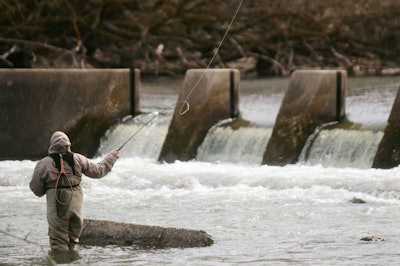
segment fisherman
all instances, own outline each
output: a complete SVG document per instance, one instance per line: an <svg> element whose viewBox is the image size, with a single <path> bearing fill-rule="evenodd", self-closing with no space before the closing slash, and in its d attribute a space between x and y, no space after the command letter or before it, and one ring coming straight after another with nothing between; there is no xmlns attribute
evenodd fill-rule
<svg viewBox="0 0 400 266"><path fill-rule="evenodd" d="M51 250L54 251L65 251L74 250L75 245L79 242L83 222L82 213L82 207L83 195L80 183L83 174L91 178L102 178L111 170L118 157L119 151L115 150L106 155L100 162L94 163L84 156L80 154L71 152L71 144L67 135L61 131L57 131L52 134L48 151L48 155L39 161L34 170L30 184L30 188L36 196L40 197L46 194L47 206L47 217L49 228L48 232Z"/></svg>

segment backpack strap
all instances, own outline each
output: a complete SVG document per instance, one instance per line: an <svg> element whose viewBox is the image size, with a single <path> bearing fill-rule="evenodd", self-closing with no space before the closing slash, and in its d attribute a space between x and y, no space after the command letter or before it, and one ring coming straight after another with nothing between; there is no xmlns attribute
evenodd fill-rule
<svg viewBox="0 0 400 266"><path fill-rule="evenodd" d="M64 160L62 154L59 154L60 172L60 173L56 181L54 189L55 189L55 198L57 203L61 205L66 206L70 204L72 200L73 196L73 187L70 180L65 174L64 164ZM58 190L63 188L65 187L59 187L60 182L64 183L63 182L63 180L66 184L68 189L69 188L71 192L71 196L68 201L63 201L60 197L61 193L62 192Z"/></svg>
<svg viewBox="0 0 400 266"><path fill-rule="evenodd" d="M61 154L60 155L60 161L59 159L60 163L60 175L64 174L65 175L64 160Z"/></svg>
<svg viewBox="0 0 400 266"><path fill-rule="evenodd" d="M71 166L73 174L73 175L77 174L75 172L75 164L73 154L72 152L68 152L63 154L57 153L53 153L49 155L54 161L56 166L59 171L61 171L61 160L59 159L63 158L63 160L67 161L70 166Z"/></svg>

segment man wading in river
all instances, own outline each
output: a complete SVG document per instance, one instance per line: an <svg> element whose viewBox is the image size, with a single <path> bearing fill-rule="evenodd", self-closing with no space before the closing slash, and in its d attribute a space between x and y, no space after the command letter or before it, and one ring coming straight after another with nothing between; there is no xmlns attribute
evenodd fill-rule
<svg viewBox="0 0 400 266"><path fill-rule="evenodd" d="M75 245L79 242L79 237L81 233L83 221L82 214L82 204L83 196L82 189L80 185L82 174L92 178L101 178L110 172L118 157L119 150L112 151L103 159L97 163L90 162L86 157L80 154L71 152L71 144L67 135L60 131L55 131L50 139L50 146L48 150L48 156L40 160L35 167L30 184L30 187L34 194L40 197L46 194L47 206L47 217L49 228L48 233L50 240L50 246L52 251L64 251L73 250Z"/></svg>

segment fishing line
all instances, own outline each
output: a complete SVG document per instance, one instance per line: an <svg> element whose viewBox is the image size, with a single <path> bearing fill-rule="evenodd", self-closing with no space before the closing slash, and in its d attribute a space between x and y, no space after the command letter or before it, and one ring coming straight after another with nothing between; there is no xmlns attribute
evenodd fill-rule
<svg viewBox="0 0 400 266"><path fill-rule="evenodd" d="M188 101L193 92L196 90L199 84L204 77L206 73L207 69L208 70L215 59L230 30L231 27L236 19L237 16L239 12L244 1L245 0L241 0L226 30L219 44L214 52L214 53L210 61L193 87L189 92L186 97L184 101L188 104ZM189 108L183 111L183 109L184 105L183 104L180 110L180 115L182 115L189 111Z"/></svg>
<svg viewBox="0 0 400 266"><path fill-rule="evenodd" d="M147 121L140 127L118 148L115 150L119 151L132 139L146 126L156 118L161 114L159 113L163 113L174 106L175 105L181 102L182 102L184 107L186 104L188 109L189 107L189 103L185 101L178 101L180 102L176 103L170 105L163 109L159 112L155 112L153 117Z"/></svg>
<svg viewBox="0 0 400 266"><path fill-rule="evenodd" d="M170 105L165 108L160 112L156 112L156 114L139 128L116 150L119 151L131 140L146 126L157 117L162 113L176 105L183 103L178 114L182 116L190 110L190 105L188 101L191 96L198 86L205 75L207 70L210 68L216 57L229 32L230 32L231 27L236 19L239 12L244 1L245 0L240 0L239 4L224 34L211 59L199 78L195 84L189 92L184 100L178 102Z"/></svg>

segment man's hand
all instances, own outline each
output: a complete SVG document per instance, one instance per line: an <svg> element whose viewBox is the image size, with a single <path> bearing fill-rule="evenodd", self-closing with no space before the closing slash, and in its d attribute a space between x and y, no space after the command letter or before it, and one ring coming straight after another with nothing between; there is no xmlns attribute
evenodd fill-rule
<svg viewBox="0 0 400 266"><path fill-rule="evenodd" d="M113 155L117 157L118 159L119 157L119 150L114 150L110 153Z"/></svg>

